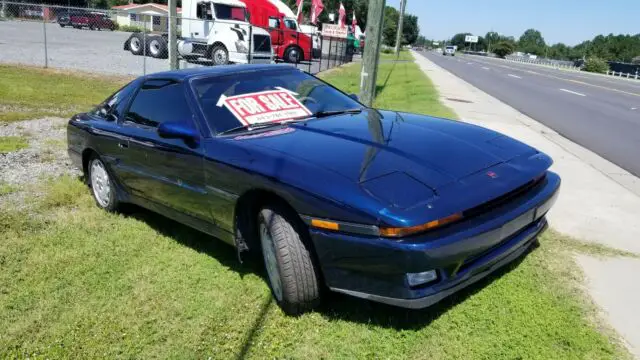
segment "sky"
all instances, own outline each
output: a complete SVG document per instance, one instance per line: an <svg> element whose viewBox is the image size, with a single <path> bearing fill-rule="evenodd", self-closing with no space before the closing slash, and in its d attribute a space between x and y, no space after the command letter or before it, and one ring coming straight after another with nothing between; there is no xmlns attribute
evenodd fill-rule
<svg viewBox="0 0 640 360"><path fill-rule="evenodd" d="M503 35L519 38L526 29L533 28L539 30L547 44L562 42L568 45L574 45L600 34L640 34L640 0L487 0L483 1L461 0L407 0L406 12L418 15L421 34L428 38L441 40L450 38L457 33L466 32L483 36L489 31L493 30ZM400 0L387 0L386 5L399 8Z"/></svg>

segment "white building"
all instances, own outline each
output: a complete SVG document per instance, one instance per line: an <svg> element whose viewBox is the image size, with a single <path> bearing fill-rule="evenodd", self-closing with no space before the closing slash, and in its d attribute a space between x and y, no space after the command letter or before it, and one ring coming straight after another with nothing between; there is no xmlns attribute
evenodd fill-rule
<svg viewBox="0 0 640 360"><path fill-rule="evenodd" d="M115 20L119 25L134 26L143 28L149 31L165 32L168 31L168 9L167 5L152 3L148 3L146 4L130 4L112 7L112 10L116 10ZM177 11L178 16L182 13L179 7ZM179 26L180 24L180 20L178 17L177 24Z"/></svg>

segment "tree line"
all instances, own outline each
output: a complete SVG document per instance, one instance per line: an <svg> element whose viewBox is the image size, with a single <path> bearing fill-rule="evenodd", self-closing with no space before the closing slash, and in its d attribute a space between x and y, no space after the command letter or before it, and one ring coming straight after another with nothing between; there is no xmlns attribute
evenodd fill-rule
<svg viewBox="0 0 640 360"><path fill-rule="evenodd" d="M619 34L599 35L590 40L584 41L574 46L570 46L563 43L548 45L545 41L540 31L533 29L528 29L517 39L511 36L500 35L496 32L488 32L483 36L479 36L477 44L471 45L465 42L465 36L472 33L457 33L446 43L456 45L461 49L474 49L478 51L484 51L493 52L500 56L504 56L517 51L551 59L575 61L581 59L596 58L609 61L632 63L640 63L640 35Z"/></svg>

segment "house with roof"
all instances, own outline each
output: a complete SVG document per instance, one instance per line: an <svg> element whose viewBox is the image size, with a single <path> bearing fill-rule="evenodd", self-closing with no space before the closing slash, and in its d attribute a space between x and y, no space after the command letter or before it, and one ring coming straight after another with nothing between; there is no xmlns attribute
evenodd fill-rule
<svg viewBox="0 0 640 360"><path fill-rule="evenodd" d="M168 9L167 5L155 3L137 4L130 4L111 7L115 12L115 21L121 26L134 26L143 28L149 31L165 32L168 31ZM181 13L181 8L177 8L177 13L179 18ZM178 27L180 24L180 18L177 21Z"/></svg>

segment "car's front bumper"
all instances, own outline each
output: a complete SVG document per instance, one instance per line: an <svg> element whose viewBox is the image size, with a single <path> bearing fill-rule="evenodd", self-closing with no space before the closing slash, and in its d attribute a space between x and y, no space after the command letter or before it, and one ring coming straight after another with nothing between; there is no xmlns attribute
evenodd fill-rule
<svg viewBox="0 0 640 360"><path fill-rule="evenodd" d="M549 172L544 180L525 195L497 209L442 229L400 241L377 238L367 238L354 235L312 229L311 235L326 285L332 290L367 299L408 308L424 308L478 281L524 254L547 225L544 215L556 199L561 179L556 174ZM418 273L435 269L439 277L435 281L416 287L408 286L407 273Z"/></svg>

